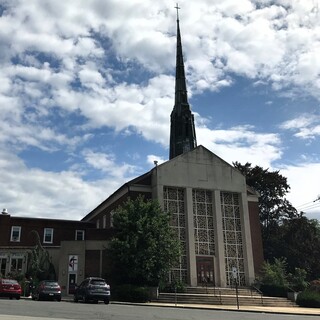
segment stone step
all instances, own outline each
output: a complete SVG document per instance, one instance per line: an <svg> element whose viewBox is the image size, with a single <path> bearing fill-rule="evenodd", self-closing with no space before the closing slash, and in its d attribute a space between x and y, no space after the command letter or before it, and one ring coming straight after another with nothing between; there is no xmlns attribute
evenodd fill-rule
<svg viewBox="0 0 320 320"><path fill-rule="evenodd" d="M208 294L229 295L236 295L236 289L234 288L229 288L209 287L186 287L186 293L195 294ZM238 293L239 295L250 296L260 296L260 292L259 294L256 290L249 288L238 288Z"/></svg>
<svg viewBox="0 0 320 320"><path fill-rule="evenodd" d="M176 293L160 293L158 297L157 302L169 303L190 304L198 304L221 305L236 305L236 296L226 295L202 294ZM286 307L295 306L295 304L289 300L285 298L270 297L252 296L245 296L239 295L238 298L239 304L245 306L269 306Z"/></svg>

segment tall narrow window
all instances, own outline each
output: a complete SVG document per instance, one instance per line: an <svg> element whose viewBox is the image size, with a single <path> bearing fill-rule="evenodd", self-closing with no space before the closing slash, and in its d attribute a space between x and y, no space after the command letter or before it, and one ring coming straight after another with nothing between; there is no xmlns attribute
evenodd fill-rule
<svg viewBox="0 0 320 320"><path fill-rule="evenodd" d="M79 241L83 241L84 240L84 236L85 232L84 230L76 230L76 233L75 240Z"/></svg>
<svg viewBox="0 0 320 320"><path fill-rule="evenodd" d="M103 217L103 229L107 228L106 227L106 218L107 218L105 214Z"/></svg>
<svg viewBox="0 0 320 320"><path fill-rule="evenodd" d="M11 231L11 237L10 241L15 242L20 242L21 231L21 227L19 226L12 226Z"/></svg>
<svg viewBox="0 0 320 320"><path fill-rule="evenodd" d="M44 230L44 234L43 243L53 243L53 229L51 228L45 228Z"/></svg>
<svg viewBox="0 0 320 320"><path fill-rule="evenodd" d="M100 227L100 220L98 220L100 219L96 220L96 228L99 229Z"/></svg>
<svg viewBox="0 0 320 320"><path fill-rule="evenodd" d="M114 227L113 222L114 211L111 211L110 214L110 226L111 228Z"/></svg>

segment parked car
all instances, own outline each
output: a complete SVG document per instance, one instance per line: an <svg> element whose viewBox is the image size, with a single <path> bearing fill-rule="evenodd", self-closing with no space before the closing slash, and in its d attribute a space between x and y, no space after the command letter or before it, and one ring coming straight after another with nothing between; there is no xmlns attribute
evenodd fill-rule
<svg viewBox="0 0 320 320"><path fill-rule="evenodd" d="M105 304L109 304L111 295L110 292L110 287L106 282L104 279L96 277L91 277L86 279L80 284L80 285L76 287L74 295L74 302L78 302L80 300L84 302L87 302L92 301L96 303L100 300L100 301L104 301Z"/></svg>
<svg viewBox="0 0 320 320"><path fill-rule="evenodd" d="M10 299L15 298L18 300L20 298L22 291L20 284L15 280L11 279L0 279L0 296L3 297L9 297Z"/></svg>
<svg viewBox="0 0 320 320"><path fill-rule="evenodd" d="M32 293L32 300L44 300L46 299L61 301L61 288L57 281L51 280L43 280L37 285L39 286L34 287Z"/></svg>

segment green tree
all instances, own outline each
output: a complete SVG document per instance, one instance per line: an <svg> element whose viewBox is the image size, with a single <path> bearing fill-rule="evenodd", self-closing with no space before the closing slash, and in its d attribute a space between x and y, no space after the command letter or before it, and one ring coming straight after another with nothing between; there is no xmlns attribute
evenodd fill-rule
<svg viewBox="0 0 320 320"><path fill-rule="evenodd" d="M290 273L294 271L295 267L306 270L308 280L311 280L320 278L320 266L319 262L320 250L320 225L318 220L314 219L309 219L304 216L300 216L300 217L285 221L279 229L279 233L282 245L278 242L277 256L286 256Z"/></svg>
<svg viewBox="0 0 320 320"><path fill-rule="evenodd" d="M249 162L243 165L236 161L233 165L245 175L247 184L259 192L260 196L259 201L259 210L263 241L264 255L265 259L270 262L275 262L275 259L280 259L285 258L287 271L292 274L296 274L296 268L301 269L306 271L308 280L320 278L320 266L318 262L318 258L320 254L320 226L318 221L310 219L304 216L302 212L298 213L297 211L285 197L289 191L290 187L287 182L287 178L281 175L279 171L271 171L258 166L253 167Z"/></svg>
<svg viewBox="0 0 320 320"><path fill-rule="evenodd" d="M287 182L287 178L281 175L279 171L270 171L259 166L252 166L250 162L243 165L238 162L232 163L246 178L246 183L255 189L259 194L259 215L262 228L262 234L265 258L268 260L273 258L275 255L275 249L282 243L277 243L282 240L279 237L279 229L284 221L299 217L299 213L285 197L289 191L290 187Z"/></svg>
<svg viewBox="0 0 320 320"><path fill-rule="evenodd" d="M151 200L145 201L141 195L135 200L129 200L116 210L113 216L113 223L116 230L116 233L110 244L108 252L112 262L112 275L118 283L127 283L139 285L158 285L160 280L167 275L171 267L176 264L179 256L179 243L172 228L170 226L170 215L164 212L161 208L158 202Z"/></svg>
<svg viewBox="0 0 320 320"><path fill-rule="evenodd" d="M252 167L251 163L246 163L245 165L241 165L238 161L232 164L246 177L246 183L257 191L258 191L260 196L259 198L260 220L266 233L276 225L278 225L284 220L293 218L299 216L297 211L285 197L289 191L290 187L287 182L287 178L281 175L279 171L270 171L259 166Z"/></svg>

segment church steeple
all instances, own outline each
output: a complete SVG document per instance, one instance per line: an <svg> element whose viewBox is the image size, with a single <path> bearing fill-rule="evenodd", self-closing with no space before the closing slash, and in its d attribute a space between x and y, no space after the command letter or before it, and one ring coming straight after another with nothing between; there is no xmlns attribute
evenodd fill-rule
<svg viewBox="0 0 320 320"><path fill-rule="evenodd" d="M169 158L171 159L183 153L193 149L196 147L196 137L194 123L194 118L189 106L187 94L185 73L182 49L178 10L179 8L177 4L176 8L177 10L177 37L176 60L175 96L175 102L173 110L171 114L170 146L170 153Z"/></svg>

